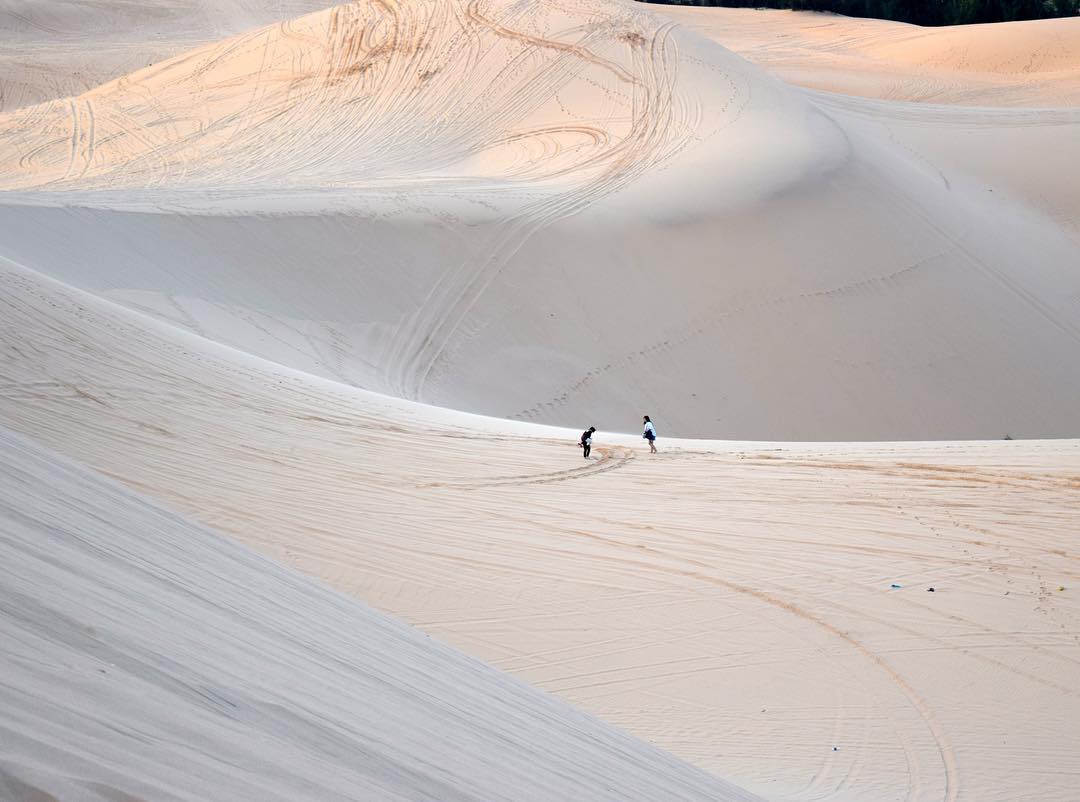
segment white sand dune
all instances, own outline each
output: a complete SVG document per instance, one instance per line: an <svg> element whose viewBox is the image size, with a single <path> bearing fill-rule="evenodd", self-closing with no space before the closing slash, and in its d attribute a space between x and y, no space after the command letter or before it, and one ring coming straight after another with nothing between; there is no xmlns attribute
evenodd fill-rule
<svg viewBox="0 0 1080 802"><path fill-rule="evenodd" d="M74 95L197 46L326 7L326 0L140 0L131 3L114 0L0 0L0 112Z"/></svg>
<svg viewBox="0 0 1080 802"><path fill-rule="evenodd" d="M598 434L598 460L583 463L572 433L411 405L279 369L5 263L0 335L6 350L0 421L353 595L743 787L772 799L967 800L1072 800L1080 755L1075 749L1080 655L1080 442L773 445L662 440L660 456L648 458L639 439Z"/></svg>
<svg viewBox="0 0 1080 802"><path fill-rule="evenodd" d="M851 18L832 14L764 9L698 8L659 6L655 10L716 41L791 82L806 87L882 99L985 106L1080 107L1080 19L1070 18L927 28L886 20Z"/></svg>
<svg viewBox="0 0 1080 802"><path fill-rule="evenodd" d="M89 639L37 617L0 616L21 651L0 650L4 695L22 705L16 733L37 733L37 743L0 741L0 763L12 793L215 796L207 778L159 757L178 738L242 765L222 797L365 795L349 777L378 795L538 798L740 798L676 759L773 800L1075 801L1080 711L1080 440L788 443L780 440L1075 437L1080 428L1080 204L1071 166L1080 162L1080 109L984 108L888 101L796 89L694 32L621 0L417 2L350 3L201 46L88 91L0 114L0 422L5 503L0 605L19 593L109 637L136 644L162 672L152 702L181 704L185 731L128 687L104 697ZM515 682L229 545L203 525L516 676ZM234 31L197 2L166 5L158 42ZM201 682L247 710L274 705L303 719L297 731L271 716L225 724L188 690ZM662 453L651 458L632 430L646 411L659 422ZM75 570L75 530L114 550ZM675 756L672 761L563 705L566 701ZM601 428L590 463L572 444L588 424ZM42 743L66 750L63 774L49 768ZM74 20L52 0L33 17ZM334 736L308 738L319 716L329 717ZM448 734L450 711L471 713L468 726ZM775 442L668 439L678 433ZM368 693L390 671L394 697ZM79 750L87 726L102 760ZM61 700L52 719L40 714L43 695ZM76 469L20 437L80 462ZM397 768L354 759L384 754ZM255 0L234 9L268 15ZM202 602L180 589L207 586Z"/></svg>
<svg viewBox="0 0 1080 802"><path fill-rule="evenodd" d="M646 408L666 419L669 433L766 439L856 439L1072 435L1080 428L1078 195L1069 165L1080 163L1080 109L1013 117L951 107L901 107L893 117L800 94L721 48L625 2L581 0L562 6L479 0L468 3L355 4L323 11L185 54L86 93L0 116L3 252L22 264L284 365L392 395L494 415L558 424L589 418L611 429L631 425Z"/></svg>
<svg viewBox="0 0 1080 802"><path fill-rule="evenodd" d="M655 799L746 800L753 798L429 638L149 503L130 492L0 429L0 674L0 798L7 800L338 800Z"/></svg>

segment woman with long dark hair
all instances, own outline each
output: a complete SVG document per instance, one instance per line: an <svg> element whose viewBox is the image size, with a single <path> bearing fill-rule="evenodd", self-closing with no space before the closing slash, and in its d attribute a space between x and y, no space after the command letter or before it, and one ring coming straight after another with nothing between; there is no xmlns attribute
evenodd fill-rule
<svg viewBox="0 0 1080 802"><path fill-rule="evenodd" d="M650 450L651 453L658 453L655 445L656 435L655 428L649 416L645 415L643 419L644 427L643 438L649 442Z"/></svg>

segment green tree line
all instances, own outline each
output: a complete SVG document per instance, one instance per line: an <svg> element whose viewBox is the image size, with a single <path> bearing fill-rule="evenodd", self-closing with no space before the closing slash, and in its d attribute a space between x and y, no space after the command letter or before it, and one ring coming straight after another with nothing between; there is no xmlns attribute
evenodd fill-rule
<svg viewBox="0 0 1080 802"><path fill-rule="evenodd" d="M900 21L927 26L932 26L1026 20L1077 15L1080 11L1080 0L642 0L676 5L742 7L762 7L798 10L827 11L854 17L867 17Z"/></svg>

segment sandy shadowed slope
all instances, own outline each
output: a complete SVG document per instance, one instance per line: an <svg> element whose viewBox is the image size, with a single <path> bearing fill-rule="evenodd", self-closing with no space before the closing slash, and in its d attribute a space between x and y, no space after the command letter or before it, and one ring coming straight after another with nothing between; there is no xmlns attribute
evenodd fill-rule
<svg viewBox="0 0 1080 802"><path fill-rule="evenodd" d="M631 428L644 410L663 416L671 433L779 439L1068 436L1078 429L1080 246L1074 216L1078 196L1065 165L1080 162L1080 111L1062 110L1019 121L942 105L903 111L905 126L865 125L865 114L788 88L733 54L629 3L589 0L556 5L479 0L466 3L353 4L255 31L186 54L72 98L0 116L3 253L24 265L282 364L392 395L524 420L567 423L586 416L609 428ZM1000 148L1018 155L1002 169Z"/></svg>
<svg viewBox="0 0 1080 802"><path fill-rule="evenodd" d="M881 99L984 106L1080 107L1080 19L1067 18L962 26L922 27L886 20L851 18L833 14L766 9L682 8L658 5L655 10L718 42L790 82L807 87Z"/></svg>
<svg viewBox="0 0 1080 802"><path fill-rule="evenodd" d="M252 545L267 555L323 579L704 768L771 799L1016 801L1037 788L1039 799L1071 802L1075 788L1080 648L1080 441L802 445L661 440L661 455L649 458L640 439L597 434L595 461L583 463L573 433L420 407L273 367L4 263L0 332L5 354L0 421Z"/></svg>
<svg viewBox="0 0 1080 802"><path fill-rule="evenodd" d="M641 799L752 800L744 793L357 603L152 504L113 483L0 429L0 670L0 704L0 797L10 800L346 800Z"/></svg>

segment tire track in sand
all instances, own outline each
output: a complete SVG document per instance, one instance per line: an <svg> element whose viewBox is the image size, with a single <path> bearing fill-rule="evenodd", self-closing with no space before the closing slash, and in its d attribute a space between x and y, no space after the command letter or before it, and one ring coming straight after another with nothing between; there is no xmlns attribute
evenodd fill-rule
<svg viewBox="0 0 1080 802"><path fill-rule="evenodd" d="M444 488L467 489L507 486L516 486L534 484L546 484L581 479L621 468L636 457L630 448L618 446L596 448L601 455L600 459L580 468L554 472L497 477L461 482L434 482L416 486L422 488Z"/></svg>
<svg viewBox="0 0 1080 802"><path fill-rule="evenodd" d="M426 300L397 330L381 360L387 372L387 383L397 394L410 399L420 399L427 381L446 352L448 345L480 297L509 264L513 256L536 232L580 211L620 189L682 147L690 137L683 119L695 106L676 99L677 51L670 34L674 26L668 23L652 29L651 38L623 33L620 41L631 48L635 66L630 131L610 150L598 176L585 176L583 184L529 205L505 223L479 261L471 260L446 271L430 291ZM533 49L551 48L564 55L547 69L565 68L564 59L577 60L578 68L571 75L600 59L585 46L599 33L591 31L574 44L524 35L524 41ZM502 36L502 26L480 15L478 2L471 5L470 17ZM617 76L626 71L619 64L610 65ZM583 60L583 51L591 54Z"/></svg>
<svg viewBox="0 0 1080 802"><path fill-rule="evenodd" d="M682 555L674 555L650 546L640 546L641 550L693 566L685 569L664 567L656 563L629 558L623 559L640 563L649 570L669 572L717 586L755 599L792 615L818 627L847 644L882 671L899 690L926 725L942 761L944 772L943 802L956 802L959 794L959 772L955 751L942 726L930 707L914 687L882 657L852 635L802 607L768 592L707 573L714 566ZM908 789L908 800L914 800L922 788L918 782ZM620 542L591 533L588 537L613 545L621 546Z"/></svg>

